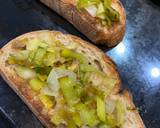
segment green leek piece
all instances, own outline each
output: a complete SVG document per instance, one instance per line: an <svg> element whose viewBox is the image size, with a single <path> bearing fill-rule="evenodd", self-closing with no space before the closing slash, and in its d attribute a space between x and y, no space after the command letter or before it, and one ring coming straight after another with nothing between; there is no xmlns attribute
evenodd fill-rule
<svg viewBox="0 0 160 128"><path fill-rule="evenodd" d="M52 99L50 96L45 96L47 95L40 94L39 97L40 101L42 102L46 109L51 109L53 107L54 103L53 97Z"/></svg>
<svg viewBox="0 0 160 128"><path fill-rule="evenodd" d="M74 106L77 111L79 111L80 118L82 122L82 124L89 125L91 127L96 126L94 125L98 124L99 120L98 122L98 118L96 114L96 110L87 108L87 105L82 103L79 103Z"/></svg>
<svg viewBox="0 0 160 128"><path fill-rule="evenodd" d="M100 13L101 14L105 13L105 9L103 3L101 1L98 5L98 8L96 14L97 12L97 17Z"/></svg>
<svg viewBox="0 0 160 128"><path fill-rule="evenodd" d="M96 16L99 18L103 21L104 20L105 21L107 16L106 15L105 13L101 13Z"/></svg>
<svg viewBox="0 0 160 128"><path fill-rule="evenodd" d="M16 72L21 78L26 79L30 79L36 76L36 74L34 70L21 66L16 66L15 69Z"/></svg>
<svg viewBox="0 0 160 128"><path fill-rule="evenodd" d="M91 127L96 126L94 125L98 124L99 120L98 122L98 118L96 114L96 110L92 109L89 109L86 104L80 103L79 103L74 106L76 111L78 111L80 115L80 119L82 124L87 125L89 125Z"/></svg>
<svg viewBox="0 0 160 128"><path fill-rule="evenodd" d="M104 123L100 123L98 126L98 128L112 128L110 126Z"/></svg>
<svg viewBox="0 0 160 128"><path fill-rule="evenodd" d="M100 120L104 122L106 121L105 117L106 119L105 108L105 101L102 99L98 97L97 98L97 114Z"/></svg>
<svg viewBox="0 0 160 128"><path fill-rule="evenodd" d="M106 117L106 123L110 126L112 127L110 128L114 127L112 128L117 127L117 122L114 115L112 114L108 115Z"/></svg>
<svg viewBox="0 0 160 128"><path fill-rule="evenodd" d="M53 124L58 125L62 123L64 123L65 119L64 121L65 115L66 113L64 109L59 108L59 109L56 110L51 118L51 120L50 120Z"/></svg>
<svg viewBox="0 0 160 128"><path fill-rule="evenodd" d="M68 120L67 123L67 128L77 128L77 127L74 121L72 120Z"/></svg>
<svg viewBox="0 0 160 128"><path fill-rule="evenodd" d="M33 61L36 51L30 51L29 56L28 54L28 59L29 63L33 63Z"/></svg>
<svg viewBox="0 0 160 128"><path fill-rule="evenodd" d="M47 50L47 52L55 53L56 52L54 47L48 47Z"/></svg>
<svg viewBox="0 0 160 128"><path fill-rule="evenodd" d="M29 83L30 86L32 90L37 91L38 91L44 87L45 85L45 83L36 78L34 78L30 80Z"/></svg>
<svg viewBox="0 0 160 128"><path fill-rule="evenodd" d="M44 82L47 80L47 75L37 74L37 76L39 79L40 80Z"/></svg>
<svg viewBox="0 0 160 128"><path fill-rule="evenodd" d="M53 66L54 61L55 63L56 58L56 54L59 54L57 53L51 52L47 52L43 60L44 65L47 66Z"/></svg>
<svg viewBox="0 0 160 128"><path fill-rule="evenodd" d="M52 67L48 67L44 66L45 67L36 67L33 69L37 72L36 73L43 75L47 75L47 77L52 69Z"/></svg>
<svg viewBox="0 0 160 128"><path fill-rule="evenodd" d="M80 71L84 72L88 72L97 71L99 70L94 66L86 64L81 64L80 67Z"/></svg>
<svg viewBox="0 0 160 128"><path fill-rule="evenodd" d="M98 90L105 92L105 94L104 92L105 96L109 95L112 90L114 87L116 83L116 80L112 78L110 78L104 73L100 71L96 70L91 72L86 72L84 76L82 81L85 83L88 83L93 85L97 87Z"/></svg>
<svg viewBox="0 0 160 128"><path fill-rule="evenodd" d="M107 15L105 21L108 26L111 26L112 24L112 23L109 17Z"/></svg>
<svg viewBox="0 0 160 128"><path fill-rule="evenodd" d="M77 53L71 50L65 49L61 52L61 56L67 58L71 58L76 59L80 61L80 63L87 63L87 58L83 55L79 53Z"/></svg>
<svg viewBox="0 0 160 128"><path fill-rule="evenodd" d="M104 6L106 7L110 7L111 5L111 0L104 0Z"/></svg>
<svg viewBox="0 0 160 128"><path fill-rule="evenodd" d="M43 60L43 59L45 55L46 51L47 50L41 47L37 47L39 48L37 49L34 57L33 62L35 64L38 66L42 66L43 62L42 64Z"/></svg>
<svg viewBox="0 0 160 128"><path fill-rule="evenodd" d="M15 58L11 55L10 55L7 60L8 64L12 64L10 65L15 64L16 64L16 62Z"/></svg>
<svg viewBox="0 0 160 128"><path fill-rule="evenodd" d="M124 120L125 115L124 117L125 113L125 108L121 101L119 100L117 100L116 107L116 116L117 120L116 120L117 122L117 126L121 126L124 122L125 118Z"/></svg>
<svg viewBox="0 0 160 128"><path fill-rule="evenodd" d="M41 41L36 38L30 40L29 41L26 46L26 49L29 50L35 50L39 47L46 48L48 47L48 44L43 41Z"/></svg>
<svg viewBox="0 0 160 128"><path fill-rule="evenodd" d="M56 125L58 125L62 123L63 119L63 112L62 112L58 110L57 110L51 118L50 122L51 120L51 124L52 123Z"/></svg>
<svg viewBox="0 0 160 128"><path fill-rule="evenodd" d="M64 96L65 99L68 104L71 105L77 103L79 100L79 98L74 88L75 84L69 77L63 77L59 79L60 87Z"/></svg>
<svg viewBox="0 0 160 128"><path fill-rule="evenodd" d="M75 71L79 70L79 63L77 61L73 61L73 63L66 68L69 70L77 72Z"/></svg>
<svg viewBox="0 0 160 128"><path fill-rule="evenodd" d="M82 121L80 117L79 113L76 113L72 115L73 120L76 125L80 127L81 125L82 127Z"/></svg>
<svg viewBox="0 0 160 128"><path fill-rule="evenodd" d="M111 7L106 7L106 14L109 18L111 21L119 21L120 17L120 15L116 10Z"/></svg>
<svg viewBox="0 0 160 128"><path fill-rule="evenodd" d="M89 125L91 127L95 126L98 122L97 116L96 115L96 111L93 109L90 110L86 108L85 108L81 110L80 113L80 117L83 123L84 124Z"/></svg>
<svg viewBox="0 0 160 128"><path fill-rule="evenodd" d="M81 9L92 5L96 5L101 1L99 0L79 0L77 4L78 9Z"/></svg>
<svg viewBox="0 0 160 128"><path fill-rule="evenodd" d="M83 89L83 91L81 93L81 101L83 98L83 101L88 101L88 100L92 102L95 101L95 106L96 104L96 98L97 96L101 98L104 98L105 97L104 90L100 90L98 87L91 85L86 85Z"/></svg>

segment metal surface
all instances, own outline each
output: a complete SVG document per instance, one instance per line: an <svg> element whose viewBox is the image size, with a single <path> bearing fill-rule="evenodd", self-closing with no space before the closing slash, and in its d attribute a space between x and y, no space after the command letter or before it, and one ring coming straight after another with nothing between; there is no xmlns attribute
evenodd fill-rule
<svg viewBox="0 0 160 128"><path fill-rule="evenodd" d="M135 104L139 109L141 115L147 128L160 128L160 114L159 110L160 106L160 7L153 4L148 0L122 0L127 12L127 25L126 34L123 41L118 45L108 51L105 47L101 47L116 63L122 79L124 87L129 89L132 92ZM6 0L5 1L0 0L0 47L4 46L8 41L17 36L26 32L42 29L46 29L57 30L61 31L65 33L70 33L81 37L88 40L70 24L65 20L49 9L37 1L33 0ZM37 119L27 107L20 99L7 85L1 77L0 80L0 107L3 111L0 115L0 128L11 128L7 124L8 121L15 125L19 128L41 128L43 127ZM4 119L4 112L6 116Z"/></svg>

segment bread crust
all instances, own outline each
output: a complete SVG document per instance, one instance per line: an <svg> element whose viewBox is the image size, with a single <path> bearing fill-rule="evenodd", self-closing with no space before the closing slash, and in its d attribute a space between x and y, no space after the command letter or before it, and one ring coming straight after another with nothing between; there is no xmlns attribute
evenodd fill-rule
<svg viewBox="0 0 160 128"><path fill-rule="evenodd" d="M39 99L37 98L37 94L31 90L26 81L25 81L18 76L17 75L14 70L14 66L13 65L9 65L6 63L7 57L8 59L9 54L16 52L17 52L13 47L17 41L19 41L25 38L36 37L43 36L41 35L47 34L56 35L57 39L64 40L69 39L67 40L77 42L78 46L85 50L86 54L90 54L93 59L93 57L97 58L101 65L104 72L112 77L117 80L116 86L115 87L112 92L111 96L118 98L121 97L119 94L120 89L121 85L121 81L115 65L109 57L107 56L100 50L93 45L75 36L71 35L65 35L59 32L43 30L44 31L37 31L28 33L20 36L12 40L3 47L0 52L0 71L1 75L12 89L16 92L19 96L28 106L37 117L42 123L42 124L48 128L52 128L56 127L54 125L50 123L50 113L52 113L52 111L45 111L43 105ZM142 121L138 113L135 110L134 115L136 114L137 121L139 124L137 128L145 128L141 126L144 126ZM129 105L133 106L134 105L132 102L131 98L125 98ZM65 126L63 126L59 126L55 128L61 128ZM128 128L126 127L121 127L124 128Z"/></svg>
<svg viewBox="0 0 160 128"><path fill-rule="evenodd" d="M78 10L76 6L76 0L39 0L43 3L55 11L60 15L66 19L76 28L81 32L93 42L96 44L99 44L106 45L109 47L115 46L117 44L122 40L125 32L126 20L126 16L125 11L123 6L119 0L111 0L111 3L112 7L118 11L120 15L120 21L118 22L114 22L112 26L102 26L97 19L91 16L87 11L83 10Z"/></svg>

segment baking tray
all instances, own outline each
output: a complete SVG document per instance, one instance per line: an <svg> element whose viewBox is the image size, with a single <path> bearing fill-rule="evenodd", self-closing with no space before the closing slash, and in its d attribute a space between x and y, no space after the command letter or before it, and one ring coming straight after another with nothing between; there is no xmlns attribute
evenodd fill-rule
<svg viewBox="0 0 160 128"><path fill-rule="evenodd" d="M160 104L160 75L159 71L160 67L160 8L158 5L154 4L148 0L121 0L124 5L126 9L127 19L127 25L125 37L121 43L115 47L108 49L103 46L98 46L112 58L116 63L121 76L124 87L128 89L132 92L134 101L147 128L160 128L160 110L159 112ZM47 29L54 30L58 30L62 32L76 35L86 40L89 40L79 32L69 23L61 17L38 1L34 0L6 0L4 1L0 0L0 47L4 46L8 41L12 39L21 34L35 30ZM12 90L8 86L0 76L0 128L44 128L38 120L28 108Z"/></svg>

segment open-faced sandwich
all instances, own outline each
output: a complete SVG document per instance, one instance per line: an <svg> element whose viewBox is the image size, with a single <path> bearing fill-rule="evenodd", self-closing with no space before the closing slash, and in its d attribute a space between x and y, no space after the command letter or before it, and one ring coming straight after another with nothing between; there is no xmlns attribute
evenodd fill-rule
<svg viewBox="0 0 160 128"><path fill-rule="evenodd" d="M120 1L118 0L39 0L43 3L55 11L66 19L93 42L97 44L102 44L106 45L110 47L115 45L121 41L124 35L125 31L126 20L125 15L125 11Z"/></svg>
<svg viewBox="0 0 160 128"><path fill-rule="evenodd" d="M44 31L38 31L27 33L12 40L1 49L0 54L0 70L1 76L5 79L8 84L20 97L28 106L45 126L48 128L117 128L144 128L144 125L133 103L130 95L127 91L123 91L120 94L121 82L118 73L114 64L109 57L107 57L104 53L94 46L77 37L70 35L65 35L59 32L43 30Z"/></svg>

